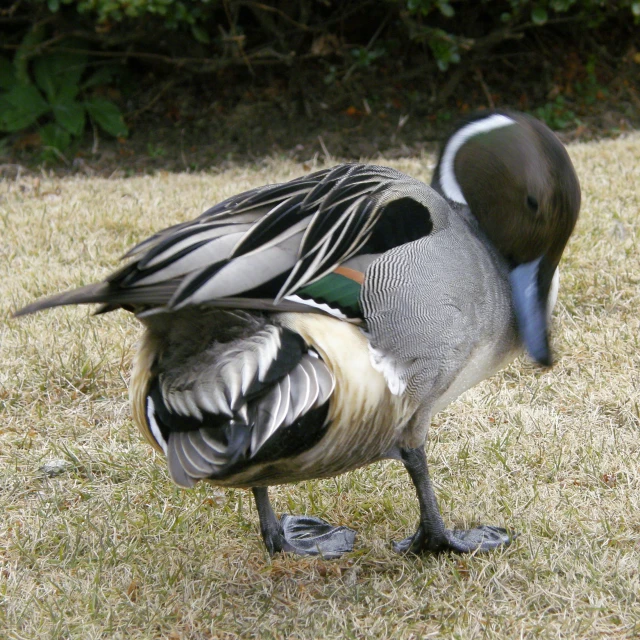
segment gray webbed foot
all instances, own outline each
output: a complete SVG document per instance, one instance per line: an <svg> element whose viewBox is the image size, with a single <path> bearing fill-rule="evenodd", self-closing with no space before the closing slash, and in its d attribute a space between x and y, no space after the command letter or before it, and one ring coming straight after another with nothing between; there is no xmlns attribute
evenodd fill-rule
<svg viewBox="0 0 640 640"><path fill-rule="evenodd" d="M397 543L393 543L393 547L396 552L401 554L409 552L413 553L430 552L437 553L447 551L451 551L459 553L484 552L493 550L501 546L508 546L513 539L504 528L487 525L480 525L469 530L445 529L441 535L427 538L421 525L415 534Z"/></svg>
<svg viewBox="0 0 640 640"><path fill-rule="evenodd" d="M264 543L270 555L280 552L289 552L301 555L321 556L326 559L335 559L352 550L356 532L345 526L334 527L322 519L310 516L298 516L284 515L278 520L274 513L269 500L267 488L263 487L254 487L253 491L260 520L260 528Z"/></svg>
<svg viewBox="0 0 640 640"><path fill-rule="evenodd" d="M446 529L439 510L430 477L424 447L410 449L400 449L396 452L404 464L416 489L420 508L420 523L414 535L393 545L394 550L399 553L413 553L454 551L458 553L485 552L510 544L513 538L504 528L494 526L482 525L468 530Z"/></svg>
<svg viewBox="0 0 640 640"><path fill-rule="evenodd" d="M283 536L282 551L292 552L301 555L319 555L326 559L333 559L338 558L344 554L353 550L355 531L345 526L334 527L322 519L310 516L299 516L283 515L280 521Z"/></svg>

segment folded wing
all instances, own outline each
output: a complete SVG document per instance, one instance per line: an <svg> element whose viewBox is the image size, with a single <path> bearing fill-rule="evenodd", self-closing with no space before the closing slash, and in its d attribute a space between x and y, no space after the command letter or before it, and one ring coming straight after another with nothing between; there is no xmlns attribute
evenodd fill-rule
<svg viewBox="0 0 640 640"><path fill-rule="evenodd" d="M98 302L103 303L102 312L124 306L140 315L176 310L193 305L271 310L312 310L355 319L359 317L358 296L364 270L376 256L394 247L427 235L434 228L428 204L438 195L424 184L392 169L373 165L343 164L284 183L251 190L216 205L194 220L171 227L145 240L125 255L129 262L102 282L38 301L20 310L17 316L58 305Z"/></svg>

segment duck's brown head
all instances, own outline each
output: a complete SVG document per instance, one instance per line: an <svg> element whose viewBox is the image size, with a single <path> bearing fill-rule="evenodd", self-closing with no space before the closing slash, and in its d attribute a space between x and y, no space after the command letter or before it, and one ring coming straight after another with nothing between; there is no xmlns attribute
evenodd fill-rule
<svg viewBox="0 0 640 640"><path fill-rule="evenodd" d="M468 206L488 238L510 265L514 305L522 337L531 355L542 364L549 365L551 361L547 332L547 303L552 279L564 249L576 223L580 207L580 185L567 151L551 130L533 117L514 112L493 112L478 115L459 125L448 139L443 149L434 175L433 186L449 199Z"/></svg>

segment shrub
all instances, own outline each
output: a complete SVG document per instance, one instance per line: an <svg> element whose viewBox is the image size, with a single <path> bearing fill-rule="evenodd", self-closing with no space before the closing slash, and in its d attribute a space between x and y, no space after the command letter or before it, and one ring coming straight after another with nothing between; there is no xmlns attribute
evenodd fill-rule
<svg viewBox="0 0 640 640"><path fill-rule="evenodd" d="M36 129L47 147L61 152L81 136L89 120L112 136L127 136L127 128L116 104L96 94L114 81L115 67L106 63L96 72L89 60L136 62L139 71L145 65L179 68L183 74L202 74L234 66L254 74L260 66L289 67L294 74L308 65L320 66L318 76L329 84L349 78L356 71L374 68L418 50L429 55L436 75L508 41L513 41L529 31L560 25L579 33L602 27L608 19L619 23L640 22L640 0L478 0L278 0L267 2L241 0L17 0L7 9L0 10L4 51L13 51L13 58L0 57L0 132L8 134ZM554 104L546 110L560 123L565 122L567 111L563 104Z"/></svg>
<svg viewBox="0 0 640 640"><path fill-rule="evenodd" d="M120 111L113 102L103 97L90 95L90 90L109 81L113 73L113 67L104 67L91 73L87 72L87 55L57 51L49 52L30 59L28 53L34 49L42 37L42 30L35 29L27 33L12 62L0 56L0 131L6 133L20 132L34 127L40 137L47 157L60 154L68 148L73 139L82 136L88 118L107 133L114 136L126 136L128 131Z"/></svg>

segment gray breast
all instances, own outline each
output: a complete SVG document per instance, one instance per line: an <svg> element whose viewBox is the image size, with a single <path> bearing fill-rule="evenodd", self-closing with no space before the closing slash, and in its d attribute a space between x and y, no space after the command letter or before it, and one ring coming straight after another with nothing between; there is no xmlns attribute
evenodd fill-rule
<svg viewBox="0 0 640 640"><path fill-rule="evenodd" d="M439 410L463 391L494 372L517 352L518 341L509 288L507 264L487 243L472 222L453 210L448 224L427 237L389 251L373 263L367 271L361 297L361 303L367 323L374 364L385 375L393 393L406 393L416 406Z"/></svg>

